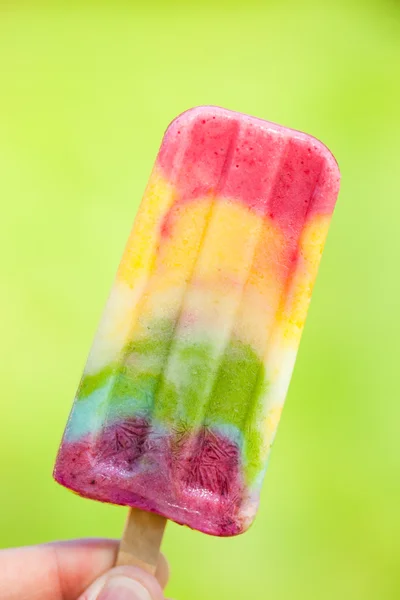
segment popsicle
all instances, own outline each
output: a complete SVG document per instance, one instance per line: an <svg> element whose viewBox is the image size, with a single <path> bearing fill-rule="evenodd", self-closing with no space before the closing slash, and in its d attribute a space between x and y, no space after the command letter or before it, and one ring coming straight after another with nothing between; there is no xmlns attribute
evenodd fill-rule
<svg viewBox="0 0 400 600"><path fill-rule="evenodd" d="M211 535L230 536L244 532L252 522L258 507L260 489L291 376L317 270L339 188L339 171L334 158L322 143L310 136L272 123L216 107L197 107L178 116L166 131L82 377L55 466L54 477L61 484L87 498L144 509Z"/></svg>

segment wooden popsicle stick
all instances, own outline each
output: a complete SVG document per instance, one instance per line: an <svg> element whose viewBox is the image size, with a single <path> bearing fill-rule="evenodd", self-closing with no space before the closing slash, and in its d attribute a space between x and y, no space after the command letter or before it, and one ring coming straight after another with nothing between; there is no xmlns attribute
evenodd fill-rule
<svg viewBox="0 0 400 600"><path fill-rule="evenodd" d="M140 567L150 573L154 575L156 570L160 552L160 548L167 520L166 518L154 513L148 512L135 508L131 508L129 512L124 531L120 544L116 562L116 566L125 565L131 565Z"/></svg>

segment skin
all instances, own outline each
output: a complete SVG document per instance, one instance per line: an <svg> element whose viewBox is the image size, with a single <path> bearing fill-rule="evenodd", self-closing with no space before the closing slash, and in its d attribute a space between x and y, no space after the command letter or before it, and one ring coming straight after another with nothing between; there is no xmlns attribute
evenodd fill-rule
<svg viewBox="0 0 400 600"><path fill-rule="evenodd" d="M118 547L117 540L81 540L51 543L37 546L0 550L0 600L77 600L89 600L89 594L85 591L98 578L109 571L114 565ZM162 591L168 581L169 567L165 557L161 555L155 579L140 569L124 567L118 568L118 572L124 572L145 586L154 600L160 600L164 598Z"/></svg>

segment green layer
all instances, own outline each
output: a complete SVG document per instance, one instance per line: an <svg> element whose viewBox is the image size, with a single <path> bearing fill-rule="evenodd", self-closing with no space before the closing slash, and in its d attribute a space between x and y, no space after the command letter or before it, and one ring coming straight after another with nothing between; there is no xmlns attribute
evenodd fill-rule
<svg viewBox="0 0 400 600"><path fill-rule="evenodd" d="M252 348L238 340L231 339L224 351L222 359L218 357L211 341L191 343L174 335L174 325L167 321L157 321L148 326L146 338L131 341L124 349L121 364L109 365L94 375L83 375L77 399L81 402L108 383L107 402L111 412L126 413L127 404L131 407L133 415L151 416L171 427L186 429L203 426L234 432L235 441L242 445L246 478L250 484L263 467L261 458L262 436L261 432L263 400L267 387L264 365Z"/></svg>

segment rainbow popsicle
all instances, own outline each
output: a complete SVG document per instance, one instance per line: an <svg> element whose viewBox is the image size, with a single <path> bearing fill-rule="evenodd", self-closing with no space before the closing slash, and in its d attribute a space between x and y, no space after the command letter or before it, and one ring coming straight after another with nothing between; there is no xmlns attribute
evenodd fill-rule
<svg viewBox="0 0 400 600"><path fill-rule="evenodd" d="M56 481L88 498L150 510L209 534L228 536L244 532L254 519L266 466L287 391L323 247L339 187L339 168L326 146L310 136L264 121L216 107L197 107L174 119L165 135L81 380L53 473Z"/></svg>

